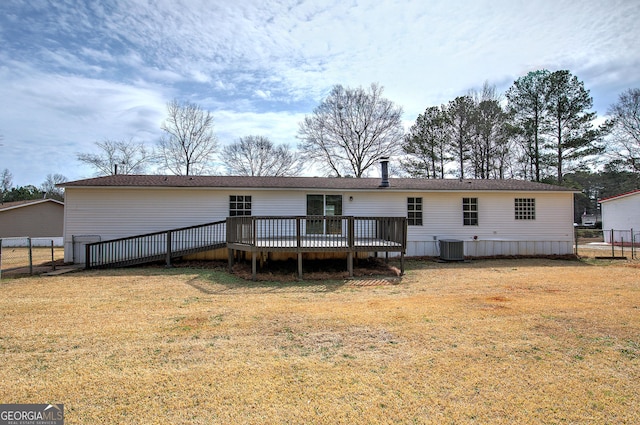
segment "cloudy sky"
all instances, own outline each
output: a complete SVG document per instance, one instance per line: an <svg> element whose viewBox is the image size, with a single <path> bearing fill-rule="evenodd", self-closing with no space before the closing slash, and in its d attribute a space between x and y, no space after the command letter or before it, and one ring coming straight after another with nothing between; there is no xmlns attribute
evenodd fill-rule
<svg viewBox="0 0 640 425"><path fill-rule="evenodd" d="M91 176L93 172L76 161L76 154L93 152L95 141L130 139L154 143L158 140L167 102L174 98L194 102L213 112L216 132L222 145L248 135L263 135L278 143L295 144L299 122L326 96L333 85L366 86L375 81L384 87L384 96L403 107L407 127L426 107L443 104L487 81L503 91L528 71L568 69L584 82L594 99L594 109L602 117L621 91L640 86L640 3L636 0L334 0L0 0L0 170L7 168L12 172L14 185L41 184L49 173L60 173L72 180Z"/></svg>

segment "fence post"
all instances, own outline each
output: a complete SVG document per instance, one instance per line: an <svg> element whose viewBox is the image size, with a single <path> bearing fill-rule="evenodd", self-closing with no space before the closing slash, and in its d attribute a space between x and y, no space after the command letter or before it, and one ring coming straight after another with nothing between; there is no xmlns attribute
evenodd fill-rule
<svg viewBox="0 0 640 425"><path fill-rule="evenodd" d="M2 240L0 237L0 280L2 277Z"/></svg>
<svg viewBox="0 0 640 425"><path fill-rule="evenodd" d="M54 242L55 241L51 240L51 257L52 267L55 272L56 269L55 261L54 250Z"/></svg>
<svg viewBox="0 0 640 425"><path fill-rule="evenodd" d="M615 249L614 236L614 232L613 227L610 231L610 240L612 248L612 257L615 257Z"/></svg>
<svg viewBox="0 0 640 425"><path fill-rule="evenodd" d="M27 237L27 241L29 257L29 267L30 275L33 275L33 265L32 246L32 242L30 237Z"/></svg>

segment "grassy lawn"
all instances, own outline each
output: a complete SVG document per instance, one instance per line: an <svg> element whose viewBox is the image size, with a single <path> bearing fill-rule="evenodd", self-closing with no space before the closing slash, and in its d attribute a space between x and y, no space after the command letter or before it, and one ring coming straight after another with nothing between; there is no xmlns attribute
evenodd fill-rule
<svg viewBox="0 0 640 425"><path fill-rule="evenodd" d="M25 247L5 247L2 247L0 266L0 270L9 270L22 269L21 272L25 275L29 270L29 249ZM52 251L50 247L32 247L31 259L33 266L37 268L42 265L46 265L49 270L52 259ZM64 249L61 247L54 247L53 256L53 261L61 261L64 257Z"/></svg>
<svg viewBox="0 0 640 425"><path fill-rule="evenodd" d="M0 403L64 403L66 424L394 424L524 424L627 424L640 423L640 263L628 261L487 260L448 264L408 261L407 273L399 284L352 281L245 282L217 270L144 268L67 274L56 277L28 277L0 281Z"/></svg>

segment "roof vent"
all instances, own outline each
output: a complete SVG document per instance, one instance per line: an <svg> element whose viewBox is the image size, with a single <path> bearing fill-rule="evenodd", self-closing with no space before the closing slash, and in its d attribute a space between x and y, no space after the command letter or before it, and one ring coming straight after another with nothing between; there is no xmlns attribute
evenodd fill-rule
<svg viewBox="0 0 640 425"><path fill-rule="evenodd" d="M388 166L389 158L387 157L380 157L382 179L379 188L385 188L390 187L389 178Z"/></svg>

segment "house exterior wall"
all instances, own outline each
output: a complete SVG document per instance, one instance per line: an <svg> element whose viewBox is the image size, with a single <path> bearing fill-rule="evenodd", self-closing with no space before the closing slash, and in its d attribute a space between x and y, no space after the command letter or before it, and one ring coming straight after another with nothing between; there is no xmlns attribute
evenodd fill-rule
<svg viewBox="0 0 640 425"><path fill-rule="evenodd" d="M421 192L318 190L297 189L283 190L250 190L203 188L71 188L66 189L65 210L65 261L83 262L84 258L73 258L73 236L99 235L101 240L106 240L222 220L229 216L229 195L252 196L252 216L306 216L306 194L340 194L343 198L343 215L362 216L407 216L407 197L423 197L423 226L408 226L408 239L407 256L439 256L439 239L459 239L465 241L465 256L566 254L573 253L573 193L517 192ZM536 198L536 220L514 220L514 201L516 197ZM463 226L462 197L478 197L479 221L478 226Z"/></svg>
<svg viewBox="0 0 640 425"><path fill-rule="evenodd" d="M635 235L640 229L640 191L628 196L624 196L606 201L601 203L602 221L602 227L604 231L605 242L610 243L612 242L617 243L625 242L630 242L630 232L632 228ZM610 230L614 230L613 235L613 241L611 234Z"/></svg>
<svg viewBox="0 0 640 425"><path fill-rule="evenodd" d="M407 197L423 197L423 226L408 226L408 237L407 256L439 256L439 239L456 239L464 241L465 255L472 256L568 254L573 253L573 228L572 224L573 202L571 193L457 192L417 192L413 193L386 193L382 202L376 194L354 196L354 212L350 215L382 215L407 216ZM515 197L536 198L536 220L515 220L514 201ZM463 226L462 197L478 198L478 226Z"/></svg>
<svg viewBox="0 0 640 425"><path fill-rule="evenodd" d="M64 205L51 201L32 204L0 211L0 238L17 237L30 237L35 238L39 237L54 238L60 238L63 234L64 212Z"/></svg>

